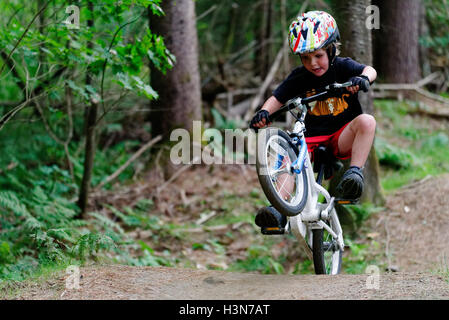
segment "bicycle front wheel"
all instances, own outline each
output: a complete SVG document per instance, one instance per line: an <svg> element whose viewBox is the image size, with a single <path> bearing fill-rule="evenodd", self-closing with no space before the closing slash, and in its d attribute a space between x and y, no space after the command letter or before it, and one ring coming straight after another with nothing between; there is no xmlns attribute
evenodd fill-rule
<svg viewBox="0 0 449 320"><path fill-rule="evenodd" d="M304 208L307 200L308 192L307 176L305 168L300 174L292 173L290 169L292 164L296 161L297 157L295 150L289 144L290 138L287 133L279 129L271 128L264 130L262 137L264 143L260 143L257 152L256 165L259 181L265 194L272 205L282 214L288 216L294 216L300 213Z"/></svg>

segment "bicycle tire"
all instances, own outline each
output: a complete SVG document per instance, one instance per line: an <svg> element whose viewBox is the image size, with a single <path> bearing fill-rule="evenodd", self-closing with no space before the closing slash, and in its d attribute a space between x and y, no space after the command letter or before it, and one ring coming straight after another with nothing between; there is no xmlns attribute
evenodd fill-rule
<svg viewBox="0 0 449 320"><path fill-rule="evenodd" d="M312 232L312 247L314 267L316 274L323 274L334 275L339 274L341 270L342 258L343 253L341 249L330 251L326 247L324 240L324 229L314 229ZM331 261L326 261L326 253L332 253L331 257Z"/></svg>
<svg viewBox="0 0 449 320"><path fill-rule="evenodd" d="M288 142L290 138L288 134L280 129L271 128L265 130L266 138L263 145L263 152L258 152L261 150L257 150L256 165L257 172L260 184L267 198L276 210L277 209L281 214L287 216L297 216L304 208L307 201L308 192L307 173L305 169L303 169L300 175L302 176L302 181L299 181L298 175L295 175L295 184L302 183L302 197L298 203L290 205L280 197L274 186L270 176L261 171L268 169L268 166L266 156L266 145L272 138L276 136L280 137L279 144L288 154L292 163L297 159L296 153L292 147Z"/></svg>

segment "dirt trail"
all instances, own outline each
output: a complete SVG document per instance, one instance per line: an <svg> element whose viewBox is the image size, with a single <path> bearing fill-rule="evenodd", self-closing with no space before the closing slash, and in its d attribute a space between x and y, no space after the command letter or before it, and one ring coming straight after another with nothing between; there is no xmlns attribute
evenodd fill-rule
<svg viewBox="0 0 449 320"><path fill-rule="evenodd" d="M61 278L57 280L48 282L38 287L28 289L26 293L21 295L19 299L47 299L88 300L104 299L121 300L125 299L166 300L274 300L352 299L357 300L382 299L449 299L449 286L446 280L439 276L424 274L390 274L380 275L377 290L374 281L367 275L341 275L332 277L311 275L268 275L235 273L219 271L167 268L115 266L101 266L81 269L80 290L65 290L65 281Z"/></svg>

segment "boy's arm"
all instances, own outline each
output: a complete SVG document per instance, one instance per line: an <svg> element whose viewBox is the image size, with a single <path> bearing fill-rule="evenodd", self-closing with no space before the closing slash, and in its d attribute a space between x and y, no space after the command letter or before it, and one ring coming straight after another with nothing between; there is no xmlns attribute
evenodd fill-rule
<svg viewBox="0 0 449 320"><path fill-rule="evenodd" d="M367 76L370 82L371 83L372 83L376 80L377 76L377 72L374 68L370 66L366 66L363 71L361 75L363 75Z"/></svg>
<svg viewBox="0 0 449 320"><path fill-rule="evenodd" d="M377 73L375 69L374 68L370 66L366 66L362 72L361 75L366 76L371 84L375 81L377 77ZM347 89L350 93L354 94L358 92L360 88L358 85L354 85L352 86L347 88ZM358 78L356 77L355 77L353 78Z"/></svg>
<svg viewBox="0 0 449 320"><path fill-rule="evenodd" d="M280 109L280 108L283 104L273 96L271 96L264 104L261 109L262 110L266 110L271 114Z"/></svg>
<svg viewBox="0 0 449 320"><path fill-rule="evenodd" d="M259 112L256 114L251 122L250 127L254 128L262 128L270 124L265 121L269 118L265 118L265 115L261 115L261 111L265 110L266 111L270 114L271 114L280 109L280 108L283 104L279 101L273 96L271 96L264 104Z"/></svg>

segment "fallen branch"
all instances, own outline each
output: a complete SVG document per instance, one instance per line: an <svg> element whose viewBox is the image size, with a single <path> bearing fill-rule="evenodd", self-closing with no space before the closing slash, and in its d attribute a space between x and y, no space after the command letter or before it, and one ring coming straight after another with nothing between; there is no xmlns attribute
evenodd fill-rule
<svg viewBox="0 0 449 320"><path fill-rule="evenodd" d="M174 174L170 177L170 179L165 182L161 186L157 188L156 193L158 195L159 195L161 191L165 189L168 185L179 177L183 172L187 170L195 163L199 160L199 157L195 157L190 163L184 166L180 169Z"/></svg>
<svg viewBox="0 0 449 320"><path fill-rule="evenodd" d="M2 173L13 169L18 166L18 163L13 162L9 164L6 168L6 170L0 169L0 174L2 174Z"/></svg>
<svg viewBox="0 0 449 320"><path fill-rule="evenodd" d="M417 82L412 84L377 84L373 86L374 94L374 98L394 98L401 100L405 97L420 102L417 112L439 117L449 117L449 99L443 97L425 90L423 87L441 76L442 73L436 72Z"/></svg>
<svg viewBox="0 0 449 320"><path fill-rule="evenodd" d="M140 148L132 157L115 172L94 188L94 191L101 189L104 185L112 181L118 177L129 165L139 157L148 149L158 142L162 139L162 135L159 135Z"/></svg>
<svg viewBox="0 0 449 320"><path fill-rule="evenodd" d="M428 181L432 178L434 178L430 175L428 175L422 179L417 181L401 187L400 189L396 191L396 194L399 194L410 191L410 189L414 188Z"/></svg>
<svg viewBox="0 0 449 320"><path fill-rule="evenodd" d="M216 211L214 211L210 212L211 213L205 215L199 219L195 222L196 224L201 225L203 224L214 217L215 215L216 217L217 213Z"/></svg>
<svg viewBox="0 0 449 320"><path fill-rule="evenodd" d="M283 52L287 47L287 42L285 42L282 48L278 53L273 64L270 69L270 70L259 91L252 101L250 107L246 113L244 120L249 121L260 103L266 91L273 79L280 66L283 56Z"/></svg>
<svg viewBox="0 0 449 320"><path fill-rule="evenodd" d="M373 90L377 91L388 90L396 91L401 90L415 90L420 88L432 82L437 78L441 76L441 72L435 72L424 78L415 83L403 83L377 84L373 85Z"/></svg>
<svg viewBox="0 0 449 320"><path fill-rule="evenodd" d="M228 230L230 230L228 231L240 229L243 225L248 223L246 222L236 222L238 223L231 224L212 226L205 226L194 228L182 229L183 232L192 233L214 232L222 232Z"/></svg>

